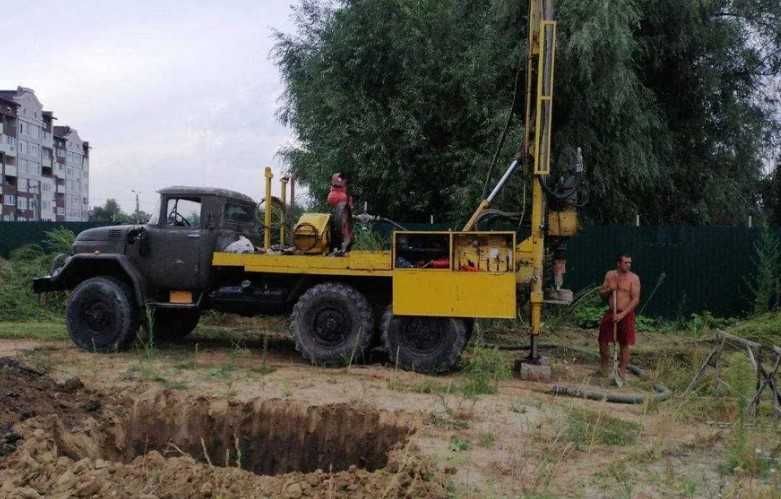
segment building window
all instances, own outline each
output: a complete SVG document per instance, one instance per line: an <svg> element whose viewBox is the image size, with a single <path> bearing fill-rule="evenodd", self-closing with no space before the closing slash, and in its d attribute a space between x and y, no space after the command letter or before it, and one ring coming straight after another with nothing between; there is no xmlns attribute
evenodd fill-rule
<svg viewBox="0 0 781 499"><path fill-rule="evenodd" d="M27 202L27 198L19 197L17 197L17 203L16 205L18 210L27 210L28 205Z"/></svg>
<svg viewBox="0 0 781 499"><path fill-rule="evenodd" d="M16 200L14 195L7 194L3 196L3 201L4 205L9 206L15 206L16 204Z"/></svg>

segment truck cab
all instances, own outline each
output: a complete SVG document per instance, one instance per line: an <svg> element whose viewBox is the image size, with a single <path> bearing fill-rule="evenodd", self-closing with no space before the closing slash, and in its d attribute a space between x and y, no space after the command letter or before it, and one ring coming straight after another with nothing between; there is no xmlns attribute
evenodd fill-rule
<svg viewBox="0 0 781 499"><path fill-rule="evenodd" d="M196 326L206 294L214 278L211 265L212 254L242 237L259 244L261 225L257 204L249 196L223 189L176 186L160 190L157 206L147 224L98 227L81 232L76 238L69 253L58 257L49 275L34 280L33 287L36 292L72 290L67 313L69 332L78 346L89 350L104 351L121 349L134 340L139 325L146 320L142 308L151 307L160 332L175 338L189 333Z"/></svg>

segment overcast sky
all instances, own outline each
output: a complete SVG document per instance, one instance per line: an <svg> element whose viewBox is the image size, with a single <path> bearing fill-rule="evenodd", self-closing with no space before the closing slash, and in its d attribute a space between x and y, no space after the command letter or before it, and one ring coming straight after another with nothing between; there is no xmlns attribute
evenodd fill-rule
<svg viewBox="0 0 781 499"><path fill-rule="evenodd" d="M19 85L33 88L47 110L52 110L58 119L55 124L72 126L91 144L90 205L103 204L107 198L116 198L125 211L133 211L134 190L141 192L141 207L148 212L154 204L155 190L168 185L207 185L234 189L258 199L261 194L264 165L273 166L277 180L284 165L274 156L280 147L292 141L292 133L274 118L284 86L269 54L274 44L273 30L292 31L291 0L136 0L132 1L38 0L16 3L2 12L4 30L0 89L14 89Z"/></svg>

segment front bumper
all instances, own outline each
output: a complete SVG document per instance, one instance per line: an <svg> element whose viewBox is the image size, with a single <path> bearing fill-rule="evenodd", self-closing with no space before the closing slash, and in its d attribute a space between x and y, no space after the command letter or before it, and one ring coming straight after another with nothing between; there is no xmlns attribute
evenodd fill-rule
<svg viewBox="0 0 781 499"><path fill-rule="evenodd" d="M33 291L38 294L46 292L55 291L62 289L61 287L55 278L51 276L44 276L46 277L35 278L33 281Z"/></svg>

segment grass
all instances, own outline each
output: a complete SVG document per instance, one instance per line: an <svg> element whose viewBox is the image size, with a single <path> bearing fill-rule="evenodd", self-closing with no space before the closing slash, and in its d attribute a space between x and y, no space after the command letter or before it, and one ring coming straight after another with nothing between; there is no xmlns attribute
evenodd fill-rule
<svg viewBox="0 0 781 499"><path fill-rule="evenodd" d="M465 354L463 363L464 381L461 388L465 396L474 397L484 394L495 394L498 390L498 381L511 378L512 374L512 364L508 356L497 348L482 346L479 342L474 344L473 349Z"/></svg>
<svg viewBox="0 0 781 499"><path fill-rule="evenodd" d="M564 438L574 444L578 450L588 449L595 445L620 446L624 447L636 443L643 426L638 423L628 421L601 413L583 409L572 408L567 415Z"/></svg>
<svg viewBox="0 0 781 499"><path fill-rule="evenodd" d="M781 312L770 312L761 314L742 322L728 330L729 333L762 343L770 344L781 345Z"/></svg>
<svg viewBox="0 0 781 499"><path fill-rule="evenodd" d="M0 338L7 339L27 339L47 341L69 340L69 336L64 323L60 321L28 321L24 322L14 321L0 321Z"/></svg>

